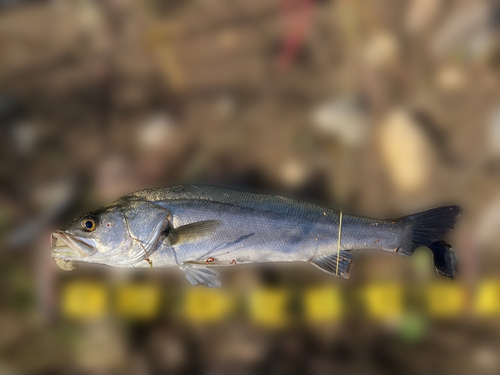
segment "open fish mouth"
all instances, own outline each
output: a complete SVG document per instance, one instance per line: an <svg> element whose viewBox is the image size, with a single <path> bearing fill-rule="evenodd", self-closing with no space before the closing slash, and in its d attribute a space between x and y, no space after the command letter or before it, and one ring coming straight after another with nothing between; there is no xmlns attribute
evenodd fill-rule
<svg viewBox="0 0 500 375"><path fill-rule="evenodd" d="M61 231L57 231L52 234L51 245L51 256L54 258L63 258L61 259L87 257L95 253L97 249L94 245L92 239L88 239L76 236Z"/></svg>

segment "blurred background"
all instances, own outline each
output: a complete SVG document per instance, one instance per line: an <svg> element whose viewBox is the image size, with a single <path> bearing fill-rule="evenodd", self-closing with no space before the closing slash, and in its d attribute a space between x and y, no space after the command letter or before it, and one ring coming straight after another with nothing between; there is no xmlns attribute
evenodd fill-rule
<svg viewBox="0 0 500 375"><path fill-rule="evenodd" d="M500 259L498 251L500 229L500 3L492 0L74 0L0 0L0 374L447 374L500 374ZM58 269L49 255L50 232L70 219L135 190L180 183L208 184L285 195L368 217L393 218L443 204L460 204L465 212L450 239L460 259L459 277L452 282L434 274L430 252L420 251L410 259L379 251L356 254L350 280L339 280L304 264L232 267L222 270L224 287L216 290L190 287L180 271L155 269L128 271L84 264L72 273Z"/></svg>

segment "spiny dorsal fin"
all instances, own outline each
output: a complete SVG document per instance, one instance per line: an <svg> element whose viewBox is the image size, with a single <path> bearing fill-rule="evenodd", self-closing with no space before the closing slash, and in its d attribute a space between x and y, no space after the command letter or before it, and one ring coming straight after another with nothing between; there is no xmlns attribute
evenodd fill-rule
<svg viewBox="0 0 500 375"><path fill-rule="evenodd" d="M340 251L338 265L338 275L337 272L337 253L330 254L316 257L310 259L309 262L316 267L327 273L335 275L342 278L349 278L350 274L350 270L352 263L352 255L347 251Z"/></svg>
<svg viewBox="0 0 500 375"><path fill-rule="evenodd" d="M209 220L188 224L170 230L168 237L170 245L175 245L197 241L213 234L220 226L222 222L218 220Z"/></svg>

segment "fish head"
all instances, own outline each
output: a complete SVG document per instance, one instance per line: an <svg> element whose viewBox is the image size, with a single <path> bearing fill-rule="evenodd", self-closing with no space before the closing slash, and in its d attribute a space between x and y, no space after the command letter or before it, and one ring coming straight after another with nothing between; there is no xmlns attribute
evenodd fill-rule
<svg viewBox="0 0 500 375"><path fill-rule="evenodd" d="M161 240L166 237L169 224L170 211L146 201L128 200L123 198L112 204L86 214L72 221L62 229L55 231L52 235L52 243L51 254L59 266L63 261L73 263L78 261L104 264L114 266L134 266L147 259L156 249Z"/></svg>

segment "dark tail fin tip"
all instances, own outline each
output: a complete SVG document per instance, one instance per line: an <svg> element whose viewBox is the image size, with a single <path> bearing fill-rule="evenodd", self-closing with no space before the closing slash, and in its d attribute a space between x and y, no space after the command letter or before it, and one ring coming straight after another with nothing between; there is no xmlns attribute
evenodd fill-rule
<svg viewBox="0 0 500 375"><path fill-rule="evenodd" d="M457 257L450 244L444 241L440 241L430 245L429 247L433 254L434 264L436 271L440 274L447 277L451 278L455 278L457 274Z"/></svg>

